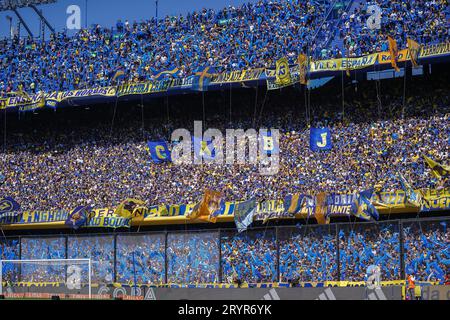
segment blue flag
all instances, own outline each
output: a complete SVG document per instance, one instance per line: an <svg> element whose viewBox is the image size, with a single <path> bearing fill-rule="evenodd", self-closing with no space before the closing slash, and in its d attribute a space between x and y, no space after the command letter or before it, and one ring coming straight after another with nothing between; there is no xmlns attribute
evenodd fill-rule
<svg viewBox="0 0 450 320"><path fill-rule="evenodd" d="M370 200L373 193L373 189L369 189L359 193L355 200L352 204L350 210L353 215L357 217L365 220L369 220L373 219L378 220L379 218L379 214L376 208Z"/></svg>
<svg viewBox="0 0 450 320"><path fill-rule="evenodd" d="M192 90L197 91L207 91L212 77L215 73L215 68L213 67L207 66L205 67L201 67L196 70L192 86Z"/></svg>
<svg viewBox="0 0 450 320"><path fill-rule="evenodd" d="M171 162L171 154L165 141L153 141L155 142L149 141L151 142L148 142L149 151L153 161L158 164L164 162Z"/></svg>
<svg viewBox="0 0 450 320"><path fill-rule="evenodd" d="M92 208L91 206L79 206L73 210L69 215L65 223L67 225L75 230L82 226L86 224L89 216L89 214Z"/></svg>
<svg viewBox="0 0 450 320"><path fill-rule="evenodd" d="M179 73L180 71L177 67L173 66L171 66L166 70L158 72L155 72L154 75L153 74L155 80L161 80L165 78L165 77L169 75L174 78L178 78Z"/></svg>
<svg viewBox="0 0 450 320"><path fill-rule="evenodd" d="M315 152L319 151L320 150L330 150L332 147L331 133L330 129L326 128L311 128L310 131L310 149Z"/></svg>
<svg viewBox="0 0 450 320"><path fill-rule="evenodd" d="M8 216L16 216L19 214L20 206L12 197L5 197L1 199L0 200L0 218L2 218Z"/></svg>
<svg viewBox="0 0 450 320"><path fill-rule="evenodd" d="M192 139L193 141L195 157L200 158L202 158L206 160L214 160L216 155L214 144L213 145L212 141L205 141L200 138L194 136Z"/></svg>
<svg viewBox="0 0 450 320"><path fill-rule="evenodd" d="M273 138L272 133L269 129L268 131L262 132L260 133L261 144L263 147L263 152L267 154L267 155L278 154L279 152L279 146L278 141L277 141Z"/></svg>
<svg viewBox="0 0 450 320"><path fill-rule="evenodd" d="M255 199L252 199L236 204L234 212L234 217L235 223L239 233L243 232L243 231L247 230L248 226L250 226L253 221L253 218L256 212L257 204Z"/></svg>

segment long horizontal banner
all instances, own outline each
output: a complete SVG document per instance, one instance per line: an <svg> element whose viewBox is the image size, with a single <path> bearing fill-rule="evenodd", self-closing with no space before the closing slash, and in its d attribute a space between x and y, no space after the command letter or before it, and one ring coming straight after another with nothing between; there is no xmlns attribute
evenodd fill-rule
<svg viewBox="0 0 450 320"><path fill-rule="evenodd" d="M113 208L96 209L91 212L88 224L82 228L118 228L136 225L184 223L188 221L187 217L192 211L196 204L184 204L180 205L156 205L142 210L143 219L136 221L116 215ZM70 212L65 210L57 211L26 211L17 216L8 216L0 219L0 224L6 225L11 229L30 226L43 227L62 227L67 219ZM254 221L262 221L267 218L274 219L292 219L309 217L314 211L314 206L305 206L299 213L294 216L286 212L283 200L268 200L258 203ZM372 201L381 202L385 206L377 206L377 210L382 214L418 212L418 208L405 203L405 193L401 191L374 193ZM450 210L450 188L439 190L422 189L424 200L419 212L429 212L443 210ZM350 216L350 207L355 200L356 194L330 194L327 198L328 213L333 217ZM218 218L218 222L233 221L235 207L238 202L226 202Z"/></svg>
<svg viewBox="0 0 450 320"><path fill-rule="evenodd" d="M0 109L17 109L21 111L30 111L45 107L56 108L63 102L70 99L102 97L106 98L133 95L147 95L174 92L189 91L194 89L194 84L200 76L193 75L189 77L121 85L116 87L112 86L100 88L86 89L63 92L39 93L28 96L0 97ZM362 69L376 65L383 65L392 63L389 52L381 52L359 57L343 58L314 61L310 63L309 73L311 80L315 73L321 74L323 72L337 72ZM252 81L266 80L269 90L281 88L275 82L275 69L256 68L208 75L209 82L203 84L204 91L224 84L241 83ZM450 42L420 47L419 59L436 58L450 54ZM399 50L397 58L398 62L404 62L410 60L409 49ZM299 82L299 69L297 64L289 67L293 83Z"/></svg>

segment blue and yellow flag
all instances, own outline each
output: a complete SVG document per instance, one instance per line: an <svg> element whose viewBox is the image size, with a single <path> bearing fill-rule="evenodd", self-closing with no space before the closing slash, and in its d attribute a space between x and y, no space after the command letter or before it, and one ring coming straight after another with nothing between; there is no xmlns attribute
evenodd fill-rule
<svg viewBox="0 0 450 320"><path fill-rule="evenodd" d="M304 195L297 193L295 194L286 196L284 200L284 206L285 212L290 213L288 214L294 215L301 212L302 208L306 205L307 197Z"/></svg>
<svg viewBox="0 0 450 320"><path fill-rule="evenodd" d="M153 76L154 78L154 80L161 80L165 77L169 75L174 78L178 78L180 72L179 68L175 67L176 66L172 66L167 69L163 71L157 72L155 72Z"/></svg>
<svg viewBox="0 0 450 320"><path fill-rule="evenodd" d="M448 177L450 174L450 166L443 165L439 163L424 155L424 158L426 162L430 168L432 173L436 178L440 179L444 177Z"/></svg>
<svg viewBox="0 0 450 320"><path fill-rule="evenodd" d="M372 204L371 199L373 192L373 188L361 192L355 197L355 201L351 204L350 213L357 217L368 221L373 219L378 220L379 218L379 214L375 206Z"/></svg>
<svg viewBox="0 0 450 320"><path fill-rule="evenodd" d="M287 86L293 84L293 83L290 71L288 59L284 57L276 61L275 83L276 84L280 86Z"/></svg>
<svg viewBox="0 0 450 320"><path fill-rule="evenodd" d="M310 149L315 152L316 152L320 150L330 150L332 147L331 132L329 128L311 128L310 131Z"/></svg>
<svg viewBox="0 0 450 320"><path fill-rule="evenodd" d="M119 204L119 205L115 210L115 214L123 217L128 219L129 218L139 217L142 212L142 209L145 208L145 201L140 200L136 199L128 198Z"/></svg>
<svg viewBox="0 0 450 320"><path fill-rule="evenodd" d="M74 209L69 215L65 223L67 225L73 229L75 229L75 230L79 228L87 223L90 212L92 209L92 207L88 205L89 206L79 206Z"/></svg>
<svg viewBox="0 0 450 320"><path fill-rule="evenodd" d="M254 216L256 212L257 203L255 198L239 203L235 205L234 216L234 220L239 233L245 231L250 226L253 221Z"/></svg>
<svg viewBox="0 0 450 320"><path fill-rule="evenodd" d="M148 143L149 151L153 161L158 164L165 162L171 162L171 153L165 141L151 141L149 142Z"/></svg>
<svg viewBox="0 0 450 320"><path fill-rule="evenodd" d="M272 136L272 132L269 130L265 132L261 132L260 136L261 142L262 147L263 145L263 152L267 154L267 155L278 154L279 152L279 144L277 140Z"/></svg>
<svg viewBox="0 0 450 320"><path fill-rule="evenodd" d="M201 67L196 70L193 81L192 88L193 91L207 91L212 77L215 75L215 68L210 66L205 66L207 67Z"/></svg>
<svg viewBox="0 0 450 320"><path fill-rule="evenodd" d="M125 76L125 72L122 68L118 68L120 69L117 69L112 78L112 81L114 81Z"/></svg>
<svg viewBox="0 0 450 320"><path fill-rule="evenodd" d="M200 159L201 158L205 159L206 160L214 160L216 156L214 145L212 141L205 141L200 138L194 136L192 139L194 148L195 157Z"/></svg>
<svg viewBox="0 0 450 320"><path fill-rule="evenodd" d="M17 202L11 197L5 197L1 199L0 200L0 218L4 217L5 216L17 216L19 213L20 208L20 204Z"/></svg>

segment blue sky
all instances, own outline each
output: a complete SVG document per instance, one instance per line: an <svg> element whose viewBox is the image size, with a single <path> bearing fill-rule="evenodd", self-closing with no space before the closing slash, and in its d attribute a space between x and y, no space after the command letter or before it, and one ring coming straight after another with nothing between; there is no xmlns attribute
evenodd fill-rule
<svg viewBox="0 0 450 320"><path fill-rule="evenodd" d="M113 26L119 18L123 20L127 19L131 22L137 20L147 19L155 16L155 0L60 0L56 3L52 4L39 6L47 20L54 26L57 31L61 31L66 25L66 21L68 17L65 10L71 5L78 5L81 10L81 23L84 28L85 22L86 4L87 2L87 17L88 25L94 23L98 23L103 26L108 27ZM255 0L159 0L158 11L158 16L185 14L191 11L199 10L205 7L217 9L230 5L238 5L249 2L255 2ZM18 10L36 37L39 33L39 18L31 8L24 8ZM0 12L0 37L9 36L9 23L6 17L8 15L13 17L13 25L17 25L18 20L13 12ZM22 28L21 35L25 35L26 31Z"/></svg>

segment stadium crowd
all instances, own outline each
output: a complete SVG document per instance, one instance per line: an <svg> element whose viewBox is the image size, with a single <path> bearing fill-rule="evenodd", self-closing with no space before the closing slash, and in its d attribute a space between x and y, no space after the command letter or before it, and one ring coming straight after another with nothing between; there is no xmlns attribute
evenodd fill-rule
<svg viewBox="0 0 450 320"><path fill-rule="evenodd" d="M302 227L298 230L280 229L280 241L279 245L280 255L280 281L293 283L298 282L323 281L329 281L337 278L337 250L335 232L334 226L330 227L315 226L313 227Z"/></svg>
<svg viewBox="0 0 450 320"><path fill-rule="evenodd" d="M46 127L47 119L30 118L30 125L7 128L6 147L1 170L6 177L2 187L3 193L14 198L21 204L22 210L70 210L79 205L91 204L98 208L113 208L128 197L143 199L148 205L196 203L201 198L205 185L212 189L223 191L225 201L247 200L254 196L260 201L271 199L283 199L287 194L320 192L353 193L377 186L383 191L393 191L402 189L395 176L399 171L409 180L414 188L440 188L448 185L448 180L440 181L433 177L422 156L427 154L439 162L445 162L449 155L449 113L448 94L439 90L431 90L425 96L422 91L408 98L404 120L401 116L402 99L393 95L382 96L384 103L380 111L376 97L364 93L357 99L349 99L343 116L341 107L329 102L318 102L312 109L310 123L314 126L328 126L332 132L333 148L328 152L312 152L309 147L309 129L304 114L293 108L292 97L270 101L260 122L254 124L252 117L239 110L231 124L221 114L221 106L228 103L219 97L212 103L206 126L212 128L247 128L255 126L280 129L280 168L277 175L261 176L258 164L190 164L176 165L172 163L156 164L151 160L146 142L162 139L169 140L173 129L182 128L192 129L194 119L199 119L199 114L186 115L184 120L174 115L169 122L162 116L141 120L141 111L125 110L113 126L110 117L99 109L98 114L86 110L84 116L59 119Z"/></svg>
<svg viewBox="0 0 450 320"><path fill-rule="evenodd" d="M419 43L426 44L445 42L449 40L448 21L446 15L448 12L448 0L422 1L402 1L380 0L367 2L356 0L351 12L342 12L340 27L338 31L338 38L343 41L344 55L355 56L359 56L375 52L385 51L389 50L386 40L386 34L393 36L399 44L406 44L408 37L414 39ZM367 22L369 18L374 13L368 12L367 8L370 4L379 6L381 10L380 29L376 30L369 28Z"/></svg>
<svg viewBox="0 0 450 320"><path fill-rule="evenodd" d="M93 265L92 282L97 283L111 283L116 269L116 282L132 285L136 279L137 284L161 285L165 283L165 260L168 265L167 283L176 284L219 283L219 263L222 269L222 283L256 283L281 281L289 283L338 281L338 261L340 265L340 279L348 281L366 281L368 267L374 265L381 266L381 280L401 280L399 222L378 223L351 223L325 226L305 225L278 228L277 233L271 228L257 229L238 234L231 231L222 231L220 242L222 252L219 256L219 233L210 231L196 232L192 231L169 233L167 241L167 257L165 257L165 236L159 233L150 233L138 235L117 235L117 254L115 259L113 237L106 235L83 237L68 237L68 258L91 258ZM403 223L405 273L414 275L417 281L437 281L442 283L449 271L450 255L448 248L449 235L447 228L448 219L440 221L425 220ZM0 257L4 259L65 257L65 237L48 239L40 237L32 238L26 237L20 239L0 239ZM3 280L44 282L63 281L66 274L64 266L50 266L34 264L25 265L3 263ZM81 265L84 269L80 275L86 278L87 268ZM339 243L339 262L337 258L337 243ZM19 241L23 250L20 254Z"/></svg>
<svg viewBox="0 0 450 320"><path fill-rule="evenodd" d="M219 280L219 244L217 232L207 232L191 233L183 232L181 233L170 233L168 237L167 252L168 283L194 284L201 283L217 283Z"/></svg>
<svg viewBox="0 0 450 320"><path fill-rule="evenodd" d="M160 284L165 282L165 236L159 234L149 235L119 235L116 242L117 252L116 260L117 276L116 280L121 283L136 283L140 284L145 283Z"/></svg>
<svg viewBox="0 0 450 320"><path fill-rule="evenodd" d="M119 69L125 73L121 81L132 82L152 80L159 72L177 67L180 71L178 77L193 75L201 66L212 66L216 72L262 67L273 67L276 60L284 56L294 63L299 52L309 46L310 55L315 58L343 57L348 49L351 56L386 50L386 33L396 37L401 47L406 45L405 37L411 37L424 44L440 41L448 41L449 37L445 13L448 0L418 1L376 1L382 8L382 30L370 31L366 25L368 17L366 11L368 3L362 1L359 6L351 6L352 12L345 11L349 1L343 1L337 15L342 21L329 14L331 5L335 1L261 0L236 7L230 6L218 11L207 9L182 16L166 17L159 21L152 19L140 22L118 21L115 28L107 28L96 25L88 29L83 29L71 38L64 32L52 35L51 39L45 42L35 39L0 40L0 94L15 91L21 86L30 93L93 88L115 84L114 76ZM345 43L328 48L337 27L339 32L336 36Z"/></svg>
<svg viewBox="0 0 450 320"><path fill-rule="evenodd" d="M0 68L0 91L15 91L22 82L26 92L67 90L90 88L109 85L112 78L117 70L124 70L126 74L125 80L134 82L148 80L161 71L175 67L180 69L179 77L192 75L201 66L214 66L217 72L269 66L273 65L276 58L286 55L293 61L297 55L297 50L311 38L327 12L330 1L294 1L282 0L278 2L266 1L244 4L239 7L228 7L216 12L210 8L183 16L166 17L158 22L154 19L133 23L118 21L116 27L110 29L97 25L89 29L83 29L71 38L64 33L55 34L48 42L28 39L3 40L0 47L0 63L5 68Z"/></svg>
<svg viewBox="0 0 450 320"><path fill-rule="evenodd" d="M236 280L252 283L271 282L276 281L278 276L277 262L276 236L272 229L267 231L257 231L249 233L239 234L227 234L222 237L221 246L222 244L222 276L227 282L232 283Z"/></svg>

